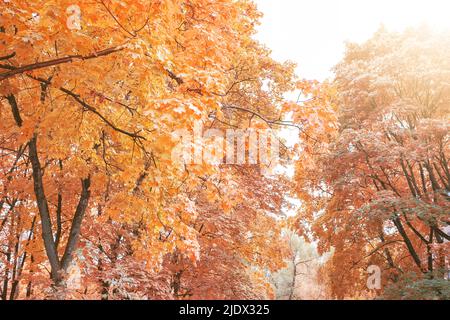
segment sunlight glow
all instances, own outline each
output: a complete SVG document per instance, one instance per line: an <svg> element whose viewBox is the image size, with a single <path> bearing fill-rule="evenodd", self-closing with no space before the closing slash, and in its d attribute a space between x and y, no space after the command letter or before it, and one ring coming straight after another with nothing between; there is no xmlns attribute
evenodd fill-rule
<svg viewBox="0 0 450 320"><path fill-rule="evenodd" d="M433 28L444 29L450 29L450 1L446 0L276 0L256 0L259 9L264 14L257 38L270 47L275 58L284 60L288 59L297 62L299 75L308 78L315 78L321 80L331 75L330 68L342 57L345 46L344 41L353 41L360 42L367 39L383 24L390 30L401 31L408 27L426 24Z"/></svg>

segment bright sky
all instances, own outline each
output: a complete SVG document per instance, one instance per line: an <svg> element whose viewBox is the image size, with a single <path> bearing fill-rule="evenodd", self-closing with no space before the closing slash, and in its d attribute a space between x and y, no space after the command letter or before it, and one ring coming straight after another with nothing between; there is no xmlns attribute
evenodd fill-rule
<svg viewBox="0 0 450 320"><path fill-rule="evenodd" d="M409 26L419 25L426 22L430 27L443 28L450 28L450 0L444 0L255 0L260 11L264 14L257 38L272 49L274 58L281 61L288 60L295 61L298 65L298 73L300 77L305 78L322 80L331 75L330 69L340 60L344 51L344 42L348 40L359 42L366 40L377 30L382 23L390 30L400 31Z"/></svg>

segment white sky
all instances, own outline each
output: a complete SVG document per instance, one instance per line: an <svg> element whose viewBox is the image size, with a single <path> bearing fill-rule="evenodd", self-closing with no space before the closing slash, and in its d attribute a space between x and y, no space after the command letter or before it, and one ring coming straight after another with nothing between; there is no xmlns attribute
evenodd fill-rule
<svg viewBox="0 0 450 320"><path fill-rule="evenodd" d="M264 15L258 28L257 39L266 44L273 52L273 57L278 60L292 60L298 64L298 73L301 78L316 79L322 80L331 75L330 69L339 61L343 54L345 40L361 42L369 38L379 27L382 23L390 30L400 31L407 27L426 23L432 27L443 28L450 28L450 0L254 0L257 4L259 9Z"/></svg>

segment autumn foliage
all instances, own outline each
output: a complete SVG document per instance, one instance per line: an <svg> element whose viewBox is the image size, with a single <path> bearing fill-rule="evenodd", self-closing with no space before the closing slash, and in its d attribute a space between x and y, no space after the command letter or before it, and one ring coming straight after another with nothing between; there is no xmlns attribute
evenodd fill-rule
<svg viewBox="0 0 450 320"><path fill-rule="evenodd" d="M198 120L206 126L260 127L271 119L280 119L283 93L294 87L293 64L278 64L269 57L269 51L252 39L259 14L251 1L109 1L77 1L78 9L69 1L29 1L1 3L1 159L1 250L2 299L57 297L62 298L234 298L271 297L271 289L265 280L264 271L282 267L283 244L279 240L280 224L268 211L276 215L283 204L283 186L275 179L267 180L255 168L219 167L203 164L193 165L173 162L170 156L175 143L171 133L178 129L191 129ZM270 90L262 90L264 83L270 83Z"/></svg>
<svg viewBox="0 0 450 320"><path fill-rule="evenodd" d="M382 294L384 290L367 290L366 283L368 266L375 265L382 269L382 284L390 298L448 298L448 267L449 247L448 242L450 179L448 162L449 152L450 44L448 34L433 34L430 30L412 29L399 34L380 29L370 40L362 44L349 44L344 60L334 68L336 76L333 84L337 92L333 101L339 106L338 119L339 128L331 140L322 140L314 155L304 155L305 160L297 165L298 194L307 204L298 217L300 229L318 239L320 252L333 251L333 255L324 266L322 272L332 297L364 297Z"/></svg>
<svg viewBox="0 0 450 320"><path fill-rule="evenodd" d="M293 231L318 244L312 258L328 252L327 258L316 263L314 298L371 297L385 293L387 297L397 297L409 284L426 287L426 297L441 298L447 285L449 202L450 187L449 157L450 37L412 30L400 35L381 31L365 44L349 46L345 58L335 69L336 79L325 82L298 80L293 63L273 61L269 50L253 38L260 14L252 2L245 0L100 0L90 1L21 1L0 1L0 299L279 299L272 276L293 262L295 277L300 257L290 241ZM199 122L204 128L221 130L270 129L280 137L280 167L294 164L295 176L290 178L280 170L268 170L261 164L234 164L188 163L170 156L177 143L173 131L194 129ZM367 292L365 267L372 264L382 266L385 291ZM288 148L280 130L289 129L298 138L295 148ZM296 212L287 195L302 201L295 216L286 217L286 212ZM290 101L285 97L292 92L300 93L298 101Z"/></svg>

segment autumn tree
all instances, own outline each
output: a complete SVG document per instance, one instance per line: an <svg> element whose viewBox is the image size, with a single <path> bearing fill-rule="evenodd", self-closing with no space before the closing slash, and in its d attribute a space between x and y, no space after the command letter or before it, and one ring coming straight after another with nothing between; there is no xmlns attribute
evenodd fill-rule
<svg viewBox="0 0 450 320"><path fill-rule="evenodd" d="M307 162L299 164L297 173L298 193L305 203L298 221L302 229L319 241L319 249L324 252L334 248L334 253L324 269L333 295L337 298L380 295L387 285L403 282L407 278L418 283L410 286L411 290L421 288L423 298L432 295L438 298L445 298L445 292L430 284L444 280L448 271L448 242L450 178L448 162L449 152L449 98L450 43L448 33L434 33L427 29L411 29L401 33L391 33L382 28L369 40L362 44L349 44L344 59L336 66L334 84L337 94L339 132L330 141L305 156ZM366 284L367 274L366 270L369 265L378 265L382 271L382 290L369 293ZM405 291L397 290L397 298L407 296ZM304 175L312 168L311 176Z"/></svg>
<svg viewBox="0 0 450 320"><path fill-rule="evenodd" d="M284 265L283 258L286 253L286 245L281 235L283 220L282 212L288 205L284 196L288 191L290 183L283 175L273 173L265 174L267 164L259 162L255 165L243 164L226 164L226 154L219 169L215 174L200 176L201 184L196 188L185 191L189 199L195 202L197 213L193 226L198 232L199 254L198 258L185 256L176 251L166 257L165 267L173 273L170 280L176 298L188 299L264 299L275 296L269 280L268 274ZM290 63L281 64L271 59L269 50L249 38L233 56L233 66L223 75L228 81L227 90L217 94L221 108L220 112L210 113L209 121L204 127L221 131L232 130L243 132L248 129L270 129L282 145L284 140L278 135L280 129L290 124L283 120L286 114L284 93L295 88L294 64ZM282 147L281 162L289 156L290 151Z"/></svg>
<svg viewBox="0 0 450 320"><path fill-rule="evenodd" d="M259 14L253 2L224 0L116 1L107 0L74 2L64 0L34 1L0 3L0 186L2 190L0 202L0 219L2 299L83 296L90 298L173 298L183 291L174 288L174 268L165 267L164 260L170 257L189 263L188 288L195 288L196 297L210 297L205 285L213 279L207 274L195 284L196 276L211 263L217 272L226 267L225 279L230 279L236 271L247 288L240 296L223 290L215 294L221 297L251 297L253 290L263 295L270 291L260 270L282 267L282 248L277 251L278 221L268 213L276 213L282 205L282 188L259 173L256 168L220 167L206 163L192 164L172 160L171 151L176 144L171 133L179 129L193 130L196 123L201 122L205 127L270 128L275 131L286 124L283 94L295 87L294 65L273 62L269 51L252 39ZM263 186L271 189L265 195L255 188ZM238 196L233 188L243 188L243 195ZM217 255L209 253L218 245ZM220 235L230 237L219 241ZM259 268L253 275L251 267Z"/></svg>

